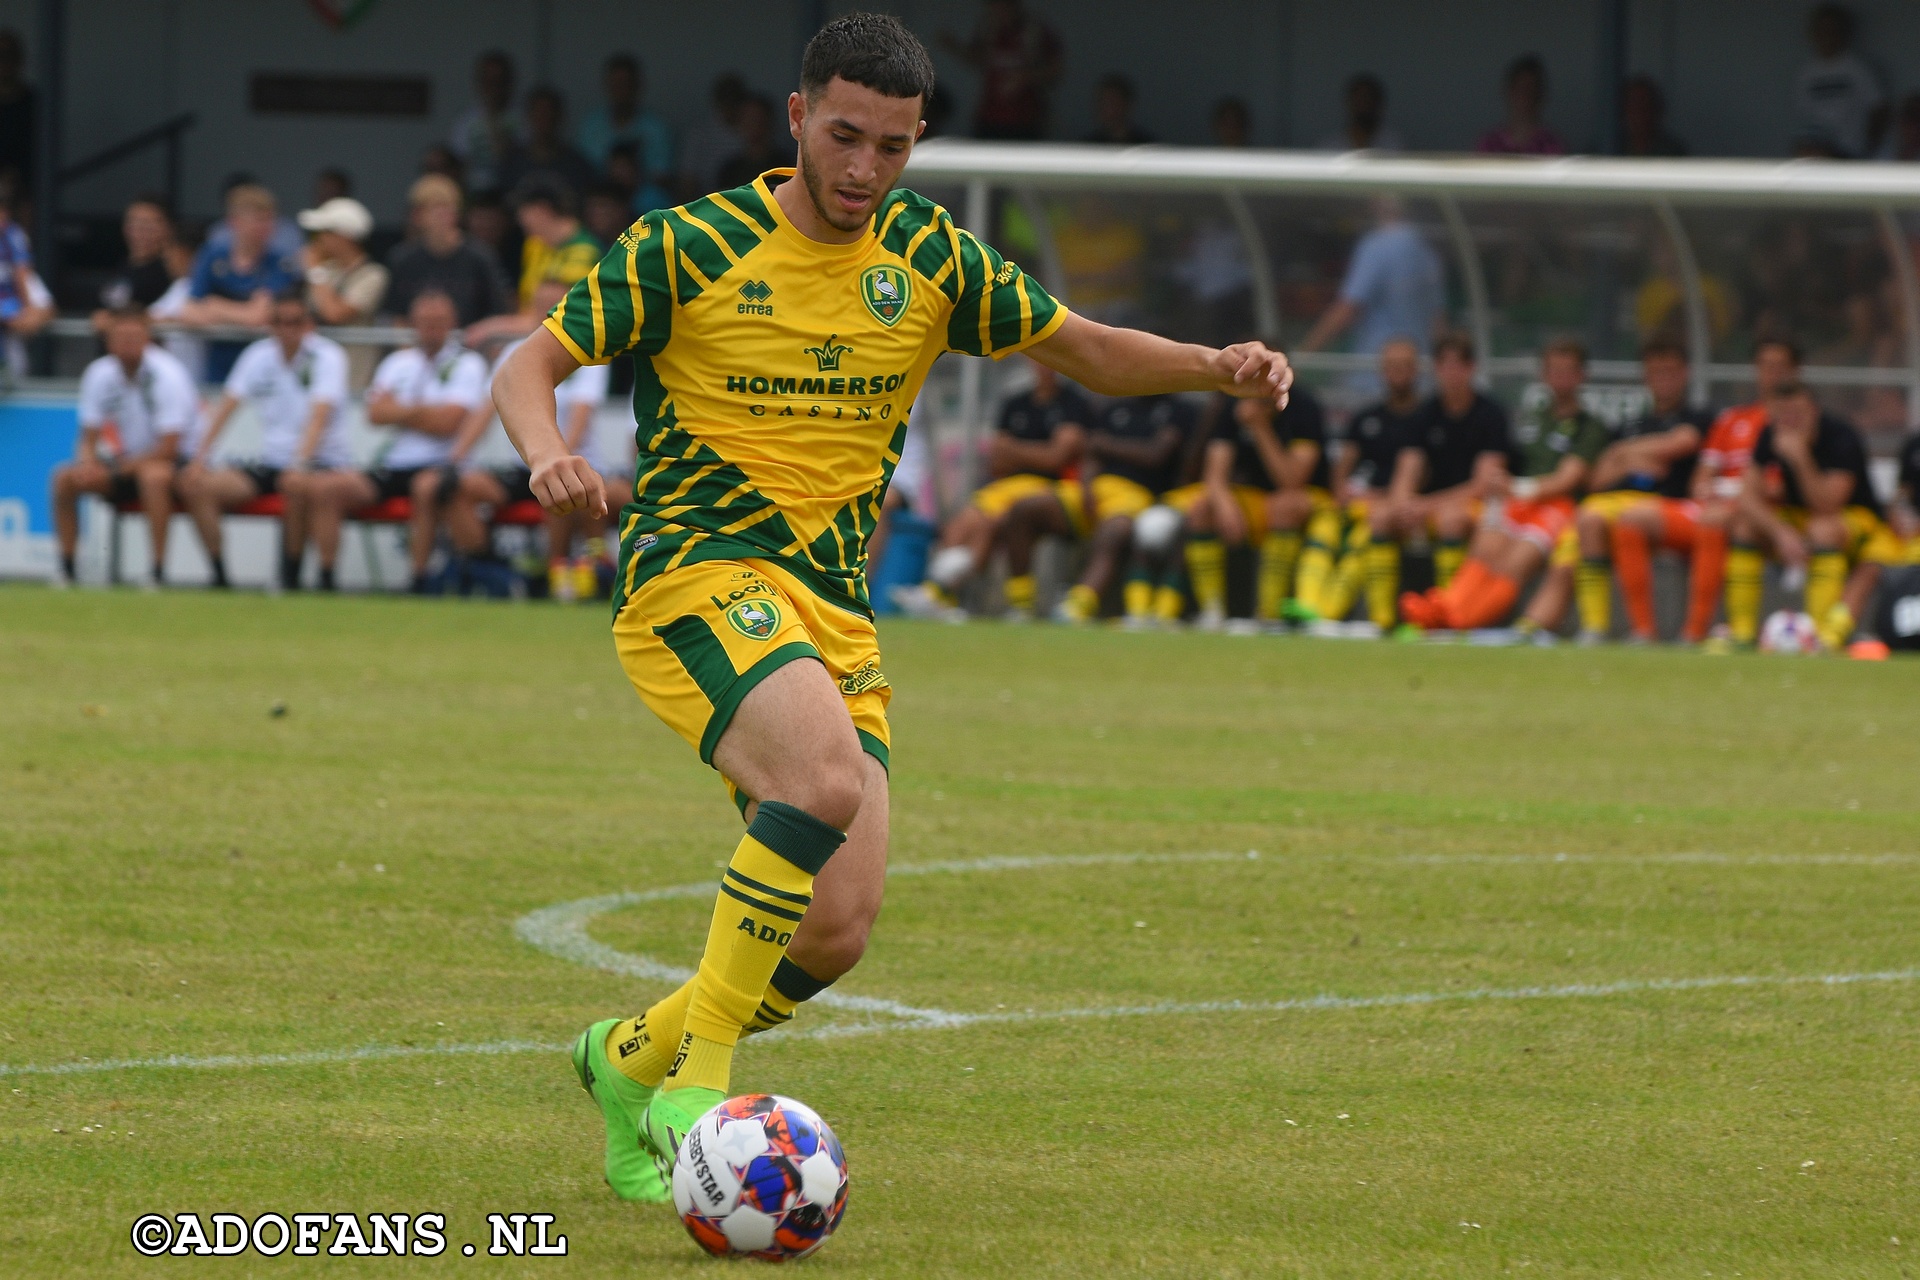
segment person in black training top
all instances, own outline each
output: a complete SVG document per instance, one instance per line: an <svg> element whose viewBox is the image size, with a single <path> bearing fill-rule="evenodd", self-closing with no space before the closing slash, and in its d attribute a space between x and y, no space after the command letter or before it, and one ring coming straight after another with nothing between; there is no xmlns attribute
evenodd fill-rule
<svg viewBox="0 0 1920 1280"><path fill-rule="evenodd" d="M192 254L178 243L172 219L159 197L141 195L129 203L123 215L122 231L127 253L127 260L102 287L99 306L93 316L94 329L103 333L113 313L131 306L151 308L191 266Z"/></svg>
<svg viewBox="0 0 1920 1280"><path fill-rule="evenodd" d="M1920 564L1920 430L1907 437L1902 447L1898 462L1896 496L1888 514L1890 523L1896 535L1904 544L1904 558L1909 563Z"/></svg>
<svg viewBox="0 0 1920 1280"><path fill-rule="evenodd" d="M1030 578L1033 546L1043 536L1088 538L1089 544L1084 571L1055 610L1055 620L1073 625L1097 619L1101 600L1124 564L1136 519L1169 487L1194 416L1176 395L1116 399L1100 413L1086 441L1084 459L1076 477L1021 499L1008 512L1005 535L1010 583Z"/></svg>
<svg viewBox="0 0 1920 1280"><path fill-rule="evenodd" d="M1368 570L1370 597L1377 581L1390 582L1398 597L1400 543L1421 532L1437 540L1435 555L1436 586L1446 586L1464 562L1467 545L1487 492L1500 476L1499 466L1513 450L1506 411L1475 388L1476 360L1474 344L1467 336L1452 332L1436 340L1432 350L1436 390L1414 413L1405 462L1397 468L1388 502L1371 515L1372 528Z"/></svg>
<svg viewBox="0 0 1920 1280"><path fill-rule="evenodd" d="M1757 639L1766 555L1806 574L1805 604L1828 650L1846 647L1877 583L1882 566L1900 562L1900 549L1871 485L1863 439L1848 421L1821 411L1810 390L1796 379L1778 388L1768 405L1769 419L1755 443L1731 525L1726 575L1726 605L1729 629L1736 644L1747 645Z"/></svg>
<svg viewBox="0 0 1920 1280"><path fill-rule="evenodd" d="M1303 542L1303 531L1317 512L1332 511L1324 413L1317 399L1296 384L1286 410L1276 412L1271 404L1245 411L1238 402L1217 398L1200 482L1168 500L1184 511L1187 533L1186 562L1201 626L1210 630L1224 623L1227 591L1226 559L1228 545L1258 545L1259 567L1256 620L1279 621Z"/></svg>
<svg viewBox="0 0 1920 1280"><path fill-rule="evenodd" d="M955 617L959 591L970 578L985 568L1006 530L1008 514L1022 499L1074 486L1094 414L1089 401L1047 366L1028 360L1036 381L1032 389L1006 401L989 448L988 465L992 477L942 531L939 547L930 561L927 582L893 589L895 605L914 617ZM1031 574L1009 578L1006 587L1007 604L1017 613L1031 613L1036 589Z"/></svg>
<svg viewBox="0 0 1920 1280"><path fill-rule="evenodd" d="M1404 455L1410 455L1418 410L1419 351L1411 339L1389 339L1378 354L1384 398L1359 410L1350 421L1336 451L1334 492L1343 509L1345 527L1335 571L1326 576L1319 600L1305 600L1324 620L1344 621L1365 584L1368 618L1383 631L1393 625L1398 592L1397 545L1386 542L1387 556L1374 557L1374 521L1385 521L1393 483ZM1312 558L1327 553L1311 542L1303 555L1303 577ZM1386 570L1377 585L1368 567L1378 558Z"/></svg>

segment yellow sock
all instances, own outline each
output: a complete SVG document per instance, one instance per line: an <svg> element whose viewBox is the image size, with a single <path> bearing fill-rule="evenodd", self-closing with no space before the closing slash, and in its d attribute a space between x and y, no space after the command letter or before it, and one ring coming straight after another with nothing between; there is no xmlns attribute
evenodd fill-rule
<svg viewBox="0 0 1920 1280"><path fill-rule="evenodd" d="M1218 538L1199 536L1188 540L1185 550L1188 572L1196 602L1203 611L1215 610L1224 611L1226 596L1226 548Z"/></svg>
<svg viewBox="0 0 1920 1280"><path fill-rule="evenodd" d="M1439 544L1434 551L1434 561L1437 586L1444 588L1448 586L1465 561L1467 552L1466 544L1462 542L1447 541Z"/></svg>
<svg viewBox="0 0 1920 1280"><path fill-rule="evenodd" d="M1030 613L1033 609L1037 594L1036 579L1031 575L1014 575L1006 580L1004 591L1009 608L1017 612Z"/></svg>
<svg viewBox="0 0 1920 1280"><path fill-rule="evenodd" d="M693 987L676 1056L663 1083L663 1088L699 1087L727 1091L732 1053L743 1027L752 1019L811 898L812 880L845 838L844 833L793 806L762 800L722 879L704 952Z"/></svg>
<svg viewBox="0 0 1920 1280"><path fill-rule="evenodd" d="M1611 629L1612 579L1610 561L1582 559L1576 571L1576 598L1581 630L1589 634L1606 635Z"/></svg>
<svg viewBox="0 0 1920 1280"><path fill-rule="evenodd" d="M608 1059L623 1075L647 1087L658 1087L668 1072L684 1030L684 1023L694 984L690 979L638 1017L621 1021L611 1029L604 1044Z"/></svg>
<svg viewBox="0 0 1920 1280"><path fill-rule="evenodd" d="M1764 558L1757 548L1736 545L1729 548L1726 561L1725 582L1726 611L1729 629L1734 640L1742 644L1752 644L1757 639L1763 592Z"/></svg>
<svg viewBox="0 0 1920 1280"><path fill-rule="evenodd" d="M1143 578L1135 578L1127 581L1123 589L1125 613L1128 618L1144 618L1153 614L1154 588L1151 582Z"/></svg>
<svg viewBox="0 0 1920 1280"><path fill-rule="evenodd" d="M1847 573L1846 556L1838 551L1815 550L1810 557L1805 592L1805 609L1817 624L1824 623L1843 594Z"/></svg>
<svg viewBox="0 0 1920 1280"><path fill-rule="evenodd" d="M812 999L831 984L814 978L787 957L782 956L762 997L758 1008L743 1028L743 1034L752 1035L783 1025L791 1020L798 1005Z"/></svg>
<svg viewBox="0 0 1920 1280"><path fill-rule="evenodd" d="M1371 542L1366 551L1365 572L1369 618L1384 631L1392 627L1396 618L1399 592L1401 550L1398 543L1390 542Z"/></svg>
<svg viewBox="0 0 1920 1280"><path fill-rule="evenodd" d="M1171 585L1162 585L1154 589L1153 598L1153 611L1155 616L1163 622L1178 622L1185 612L1185 599L1179 588Z"/></svg>
<svg viewBox="0 0 1920 1280"><path fill-rule="evenodd" d="M1260 552L1256 617L1263 619L1276 619L1280 616L1282 603L1290 593L1296 565L1301 553L1303 539L1298 531L1268 531L1263 540Z"/></svg>
<svg viewBox="0 0 1920 1280"><path fill-rule="evenodd" d="M1064 602L1069 615L1080 621L1090 621L1098 617L1100 606L1099 594L1091 586L1081 583L1070 588Z"/></svg>

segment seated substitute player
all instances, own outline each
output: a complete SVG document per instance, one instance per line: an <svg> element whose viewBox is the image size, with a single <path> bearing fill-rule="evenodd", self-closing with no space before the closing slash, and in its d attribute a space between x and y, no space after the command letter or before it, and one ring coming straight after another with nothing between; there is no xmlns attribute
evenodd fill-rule
<svg viewBox="0 0 1920 1280"><path fill-rule="evenodd" d="M51 493L59 559L53 585L66 586L74 580L78 535L78 497L93 494L117 506L138 500L147 518L152 551L149 586L163 585L168 528L173 509L173 484L183 445L197 425L201 405L193 376L177 358L152 343L151 324L144 309L130 307L114 311L107 320L104 336L107 352L90 363L82 374L78 404L79 440L76 461L53 471Z"/></svg>
<svg viewBox="0 0 1920 1280"><path fill-rule="evenodd" d="M1434 556L1436 586L1447 587L1465 559L1468 539L1480 517L1484 499L1496 484L1503 484L1510 437L1508 418L1499 404L1476 390L1476 353L1470 337L1451 332L1434 341L1432 349L1435 390L1416 410L1384 504L1370 504L1367 576L1369 594L1399 590L1401 543L1423 533L1439 540Z"/></svg>
<svg viewBox="0 0 1920 1280"><path fill-rule="evenodd" d="M1100 412L1094 429L1086 438L1084 459L1077 477L1021 499L1008 512L1005 535L1010 580L1030 579L1033 547L1042 536L1087 539L1085 569L1055 610L1055 620L1075 625L1097 619L1102 599L1128 561L1135 518L1154 504L1156 495L1171 487L1171 477L1193 416L1179 396L1159 396L1119 399ZM1129 604L1150 612L1151 585L1144 605L1136 598Z"/></svg>
<svg viewBox="0 0 1920 1280"><path fill-rule="evenodd" d="M640 462L633 500L626 506L613 627L616 651L642 699L722 774L749 824L724 873L697 975L637 1017L597 1021L576 1042L574 1067L606 1117L605 1174L628 1199L666 1200L662 1178L691 1122L727 1095L734 1047L743 1030L776 1027L858 961L883 898L888 822L888 698L862 572L864 545L884 498L905 418L935 357L945 351L997 356L1020 350L1102 395L1214 390L1284 401L1291 379L1284 357L1252 343L1215 351L1072 316L1037 284L919 195L892 189L920 132L934 71L924 48L895 18L854 12L830 23L808 44L788 120L798 143L797 168L639 220L503 369L493 388L507 430L533 469L533 490L555 515L605 504L600 479L580 456L567 454L554 417L554 388L578 366L633 354ZM748 280L776 311L743 324L736 301Z"/></svg>
<svg viewBox="0 0 1920 1280"><path fill-rule="evenodd" d="M1483 522L1472 542L1467 560L1448 584L1425 593L1402 595L1400 612L1409 623L1422 628L1475 629L1494 625L1508 616L1525 585L1546 566L1559 538L1573 525L1575 505L1592 466L1610 441L1606 425L1583 406L1580 393L1585 378L1586 351L1577 341L1563 340L1550 343L1542 354L1542 377L1551 394L1550 400L1524 414L1514 427L1505 465L1495 464L1488 488L1505 499L1497 515Z"/></svg>
<svg viewBox="0 0 1920 1280"><path fill-rule="evenodd" d="M371 470L326 473L313 482L313 533L324 582L336 563L341 524L356 510L395 498L409 498L409 551L413 592L427 591L427 568L443 503L451 496L455 478L449 466L453 436L486 395L487 367L484 357L463 347L454 336L456 311L449 295L430 289L416 296L408 315L415 332L415 344L388 354L377 368L364 404L370 425L397 428L393 438L380 451Z"/></svg>
<svg viewBox="0 0 1920 1280"><path fill-rule="evenodd" d="M1796 380L1779 387L1769 403L1769 421L1756 440L1730 528L1727 605L1729 627L1736 645L1752 645L1758 633L1764 555L1805 573L1805 605L1826 648L1837 651L1851 642L1884 566L1899 563L1902 555L1870 481L1865 445L1854 426L1838 416L1822 412L1808 387ZM1751 590L1735 591L1736 584L1754 584Z"/></svg>
<svg viewBox="0 0 1920 1280"><path fill-rule="evenodd" d="M348 398L348 355L339 344L315 332L312 308L303 293L288 293L275 300L270 313L271 335L247 346L236 361L192 461L179 477L178 489L209 556L216 589L229 586L222 543L221 514L277 492L284 495L279 581L285 589L297 589L308 535L313 472L345 469L350 463L343 410ZM260 423L260 439L256 455L240 465L214 468L211 463L220 436L242 402L251 406ZM321 589L333 590L331 569L322 568Z"/></svg>
<svg viewBox="0 0 1920 1280"><path fill-rule="evenodd" d="M1343 622L1365 588L1368 618L1382 634L1395 624L1398 591L1397 548L1389 545L1388 556L1372 556L1372 530L1376 520L1387 526L1393 522L1388 510L1394 479L1410 447L1418 408L1419 349L1411 340L1397 337L1383 345L1378 359L1384 398L1355 413L1334 453L1334 491L1342 507L1345 529L1334 569L1321 578L1325 582L1318 601L1301 597L1324 621ZM1303 577L1322 577L1307 568L1316 556L1332 553L1311 540L1303 555Z"/></svg>
<svg viewBox="0 0 1920 1280"><path fill-rule="evenodd" d="M1903 545L1904 557L1907 563L1920 565L1920 431L1916 431L1904 441L1898 463L1896 497L1888 512L1890 526Z"/></svg>
<svg viewBox="0 0 1920 1280"><path fill-rule="evenodd" d="M1228 546L1254 545L1260 548L1255 621L1278 622L1282 617L1308 525L1316 519L1338 518L1330 493L1331 475L1325 448L1325 418L1318 400L1302 388L1296 388L1282 411L1263 400L1224 398L1216 403L1199 482L1167 496L1168 504L1183 512L1187 534L1186 560L1201 629L1219 629L1226 620Z"/></svg>
<svg viewBox="0 0 1920 1280"><path fill-rule="evenodd" d="M948 524L930 561L926 583L894 589L893 602L912 617L958 618L958 591L988 565L1006 530L1008 514L1021 499L1073 487L1095 412L1086 397L1063 383L1054 369L1035 363L1035 386L1005 402L987 455L991 479ZM1034 579L1024 570L1009 577L1005 587L1008 606L1015 616L1031 616L1036 593Z"/></svg>
<svg viewBox="0 0 1920 1280"><path fill-rule="evenodd" d="M1718 607L1725 545L1722 525L1704 525L1692 494L1697 460L1713 417L1709 411L1689 404L1690 365L1686 349L1675 340L1658 338L1646 343L1641 352L1643 380L1651 399L1648 411L1626 424L1595 465L1587 496L1577 514L1574 536L1578 550L1577 599L1582 637L1590 642L1606 637L1611 629L1611 580L1617 576L1634 640L1647 644L1656 638L1650 549L1656 546L1690 556L1692 597L1682 635L1690 644L1702 641Z"/></svg>

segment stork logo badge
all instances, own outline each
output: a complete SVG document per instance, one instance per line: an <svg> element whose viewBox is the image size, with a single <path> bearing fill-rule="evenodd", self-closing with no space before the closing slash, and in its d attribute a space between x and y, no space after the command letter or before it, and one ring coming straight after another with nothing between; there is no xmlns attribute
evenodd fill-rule
<svg viewBox="0 0 1920 1280"><path fill-rule="evenodd" d="M767 600L747 600L734 604L726 610L726 617L731 626L742 635L754 640L765 641L775 633L780 624L780 615L777 605Z"/></svg>
<svg viewBox="0 0 1920 1280"><path fill-rule="evenodd" d="M906 313L910 299L910 282L907 273L899 267L884 265L868 268L860 277L860 287L863 300L872 314L884 324L891 327Z"/></svg>
<svg viewBox="0 0 1920 1280"><path fill-rule="evenodd" d="M837 343L837 334L829 336L820 346L803 348L806 354L814 355L820 372L839 371L842 358L853 350L849 345Z"/></svg>

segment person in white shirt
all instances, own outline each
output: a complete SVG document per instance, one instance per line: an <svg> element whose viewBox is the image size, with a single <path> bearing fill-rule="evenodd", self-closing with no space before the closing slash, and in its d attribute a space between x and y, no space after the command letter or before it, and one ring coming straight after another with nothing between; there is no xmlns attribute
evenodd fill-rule
<svg viewBox="0 0 1920 1280"><path fill-rule="evenodd" d="M417 295L408 313L416 344L391 353L378 366L364 402L369 425L395 428L393 438L377 453L373 470L326 473L315 478L312 497L312 532L323 573L335 565L342 522L358 509L396 498L410 499L409 544L413 591L423 594L427 588L426 571L442 506L457 482L450 465L454 437L469 415L486 400L488 371L484 357L463 347L454 337L456 306L446 293L430 289Z"/></svg>
<svg viewBox="0 0 1920 1280"><path fill-rule="evenodd" d="M89 363L81 379L78 410L80 433L76 461L54 471L51 487L59 555L56 586L73 581L78 538L78 497L93 493L118 506L138 499L148 519L152 551L151 586L162 585L174 476L184 440L192 434L201 410L194 377L178 359L152 344L150 323L143 309L129 307L112 312L104 333L108 353Z"/></svg>
<svg viewBox="0 0 1920 1280"><path fill-rule="evenodd" d="M209 555L216 589L228 586L221 531L221 514L277 492L285 496L280 581L285 588L296 589L307 539L314 472L343 469L350 465L343 411L348 398L348 355L338 343L315 333L312 306L299 292L277 298L270 314L271 335L249 345L238 358L211 413L207 431L178 483L181 497ZM260 437L255 455L239 465L216 467L211 463L222 432L241 403L249 403L259 421ZM321 588L333 589L331 567L323 568Z"/></svg>
<svg viewBox="0 0 1920 1280"><path fill-rule="evenodd" d="M472 559L491 559L492 548L485 512L532 499L529 472L516 454L509 453L510 465L490 469L462 467L458 489L447 513L448 531L457 551ZM566 603L597 592L598 559L604 558L604 547L576 563L571 554L576 535L596 540L605 524L583 511L563 516L545 516L549 561L549 587L553 598ZM606 482L613 469L592 453L594 414L607 397L609 366L583 365L555 388L557 420L571 452L587 457ZM453 445L453 463L461 467L496 419L489 388L488 398L469 417ZM532 308L543 315L565 298L567 286L549 280L536 287ZM496 373L525 338L502 349L493 366Z"/></svg>
<svg viewBox="0 0 1920 1280"><path fill-rule="evenodd" d="M1852 159L1866 159L1877 151L1889 121L1888 99L1879 76L1854 50L1854 14L1840 3L1821 3L1811 11L1807 32L1815 57L1801 67L1794 90L1798 128L1795 150Z"/></svg>

